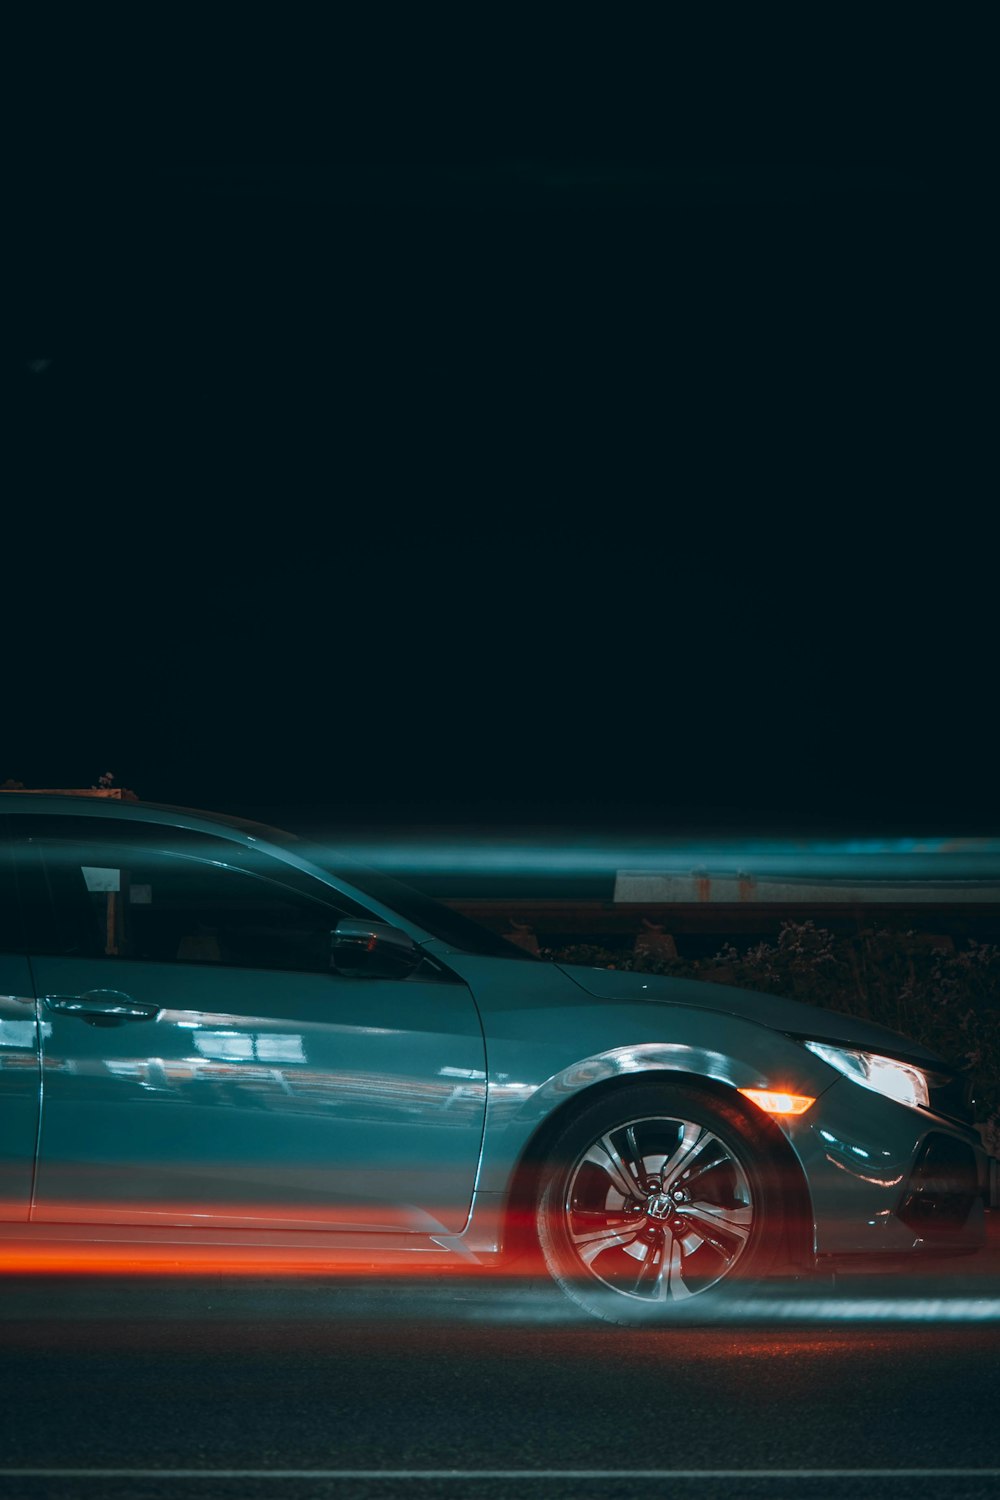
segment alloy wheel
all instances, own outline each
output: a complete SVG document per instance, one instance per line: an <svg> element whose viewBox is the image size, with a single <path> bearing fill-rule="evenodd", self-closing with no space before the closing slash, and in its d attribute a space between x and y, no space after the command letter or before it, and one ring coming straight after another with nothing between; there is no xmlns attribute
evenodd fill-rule
<svg viewBox="0 0 1000 1500"><path fill-rule="evenodd" d="M681 1300L705 1291L730 1274L747 1246L754 1224L754 1204L748 1176L732 1151L713 1131L693 1120L647 1117L627 1121L597 1136L570 1169L564 1207L568 1237L581 1268L603 1285L624 1296L651 1301Z"/></svg>

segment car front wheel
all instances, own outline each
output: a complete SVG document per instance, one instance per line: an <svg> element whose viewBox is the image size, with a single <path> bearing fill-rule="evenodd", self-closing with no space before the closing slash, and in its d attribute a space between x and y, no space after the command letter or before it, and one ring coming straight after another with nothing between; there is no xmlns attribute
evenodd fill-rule
<svg viewBox="0 0 1000 1500"><path fill-rule="evenodd" d="M688 1085L636 1085L607 1095L572 1118L552 1145L541 1177L536 1214L538 1240L549 1273L571 1299L591 1314L624 1325L686 1323L714 1317L731 1296L767 1273L778 1255L783 1230L780 1180L764 1130L726 1099Z"/></svg>

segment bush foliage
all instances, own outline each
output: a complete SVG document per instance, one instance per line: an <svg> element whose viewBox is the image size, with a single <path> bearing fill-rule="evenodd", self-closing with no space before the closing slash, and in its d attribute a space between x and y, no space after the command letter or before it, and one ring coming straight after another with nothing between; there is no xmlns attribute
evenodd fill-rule
<svg viewBox="0 0 1000 1500"><path fill-rule="evenodd" d="M806 921L783 923L777 941L759 943L743 952L728 943L713 958L696 960L663 957L647 952L623 954L595 945L578 945L545 952L558 961L713 981L788 997L875 1022L925 1045L972 1074L977 1119L987 1148L1000 1155L1000 947L969 940L963 947L938 946L924 935L877 929L842 937Z"/></svg>

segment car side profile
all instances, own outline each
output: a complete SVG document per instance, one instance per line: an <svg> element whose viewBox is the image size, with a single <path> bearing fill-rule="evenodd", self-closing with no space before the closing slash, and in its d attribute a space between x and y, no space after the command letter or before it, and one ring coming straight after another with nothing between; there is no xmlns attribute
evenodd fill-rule
<svg viewBox="0 0 1000 1500"><path fill-rule="evenodd" d="M277 830L213 814L147 804L11 792L0 801L0 1245L254 1246L267 1253L310 1255L325 1264L538 1264L584 1310L624 1325L681 1321L704 1315L750 1281L846 1255L888 1259L929 1249L972 1250L983 1242L986 1167L961 1074L924 1047L870 1024L791 1001L706 983L543 962L381 873L362 870Z"/></svg>

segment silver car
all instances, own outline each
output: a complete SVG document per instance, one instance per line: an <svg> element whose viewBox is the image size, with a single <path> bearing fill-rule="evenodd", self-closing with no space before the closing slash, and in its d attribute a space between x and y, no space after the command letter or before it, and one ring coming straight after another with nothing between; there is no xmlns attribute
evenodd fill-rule
<svg viewBox="0 0 1000 1500"><path fill-rule="evenodd" d="M986 1168L959 1073L926 1049L878 1027L794 1002L710 984L543 962L386 876L349 867L290 835L236 819L143 803L12 793L0 800L0 1250L27 1256L105 1246L244 1253L337 1266L540 1266L585 1310L623 1324L700 1318L755 1279L837 1258L976 1248L983 1241Z"/></svg>

